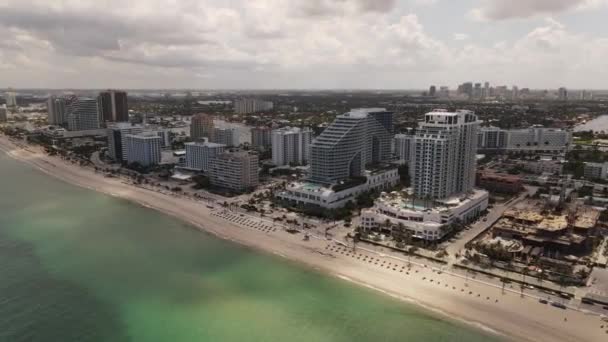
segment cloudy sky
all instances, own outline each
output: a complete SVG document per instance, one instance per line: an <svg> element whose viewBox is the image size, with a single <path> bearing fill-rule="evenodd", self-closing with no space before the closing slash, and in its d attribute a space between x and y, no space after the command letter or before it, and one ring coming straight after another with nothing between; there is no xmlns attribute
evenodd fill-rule
<svg viewBox="0 0 608 342"><path fill-rule="evenodd" d="M0 0L0 87L81 88L304 88L382 88L401 89L424 88L431 84L455 86L469 80L536 88L554 88L565 85L571 88L608 89L608 0L119 0Z"/></svg>

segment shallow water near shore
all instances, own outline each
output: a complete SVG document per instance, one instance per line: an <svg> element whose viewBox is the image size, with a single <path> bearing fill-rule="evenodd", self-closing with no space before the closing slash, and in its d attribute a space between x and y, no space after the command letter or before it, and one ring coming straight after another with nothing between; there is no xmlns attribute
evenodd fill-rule
<svg viewBox="0 0 608 342"><path fill-rule="evenodd" d="M366 341L499 341L496 337L452 321L442 319L417 307L336 278L328 276L274 256L256 252L200 232L176 219L126 201L67 184L0 153L0 341Z"/></svg>

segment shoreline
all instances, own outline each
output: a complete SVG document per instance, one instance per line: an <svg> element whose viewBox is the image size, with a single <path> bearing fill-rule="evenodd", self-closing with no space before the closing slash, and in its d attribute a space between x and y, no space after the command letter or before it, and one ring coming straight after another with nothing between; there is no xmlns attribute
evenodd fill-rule
<svg viewBox="0 0 608 342"><path fill-rule="evenodd" d="M328 247L335 244L331 241L312 239L303 242L301 235L294 235L281 231L265 233L238 225L214 215L203 203L184 198L170 196L124 183L118 178L107 178L100 174L40 152L37 147L29 146L27 150L17 146L0 134L0 149L12 158L30 165L49 175L68 183L126 200L176 218L201 231L257 251L278 256L338 278L376 291L427 310L441 318L465 324L486 333L513 340L548 341L604 341L607 336L603 329L599 329L600 319L572 310L563 311L511 293L497 294L495 289L474 283L468 284L462 279L445 274L440 275L430 268L414 266L411 277L395 270L403 264L395 261L395 266L383 267L386 261L394 262L390 257L374 257L383 261L381 266L364 263L347 253L345 248L328 251ZM371 253L354 253L360 257ZM428 278L434 278L438 282L429 282ZM463 291L455 291L466 288L470 295ZM438 286L439 281L443 282L444 286Z"/></svg>

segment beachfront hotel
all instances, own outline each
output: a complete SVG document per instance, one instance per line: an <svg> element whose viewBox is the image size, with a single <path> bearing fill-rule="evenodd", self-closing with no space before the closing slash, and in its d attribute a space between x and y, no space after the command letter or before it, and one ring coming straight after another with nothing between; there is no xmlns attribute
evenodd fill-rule
<svg viewBox="0 0 608 342"><path fill-rule="evenodd" d="M146 132L144 133L126 135L126 160L128 164L137 163L145 167L159 164L161 161L161 154L162 138L154 132Z"/></svg>
<svg viewBox="0 0 608 342"><path fill-rule="evenodd" d="M206 141L202 142L198 141L196 142L190 142L185 144L186 160L185 168L192 170L202 171L206 172L210 169L211 159L224 152L226 145L208 142Z"/></svg>
<svg viewBox="0 0 608 342"><path fill-rule="evenodd" d="M411 158L410 166L413 177L411 189L382 194L371 209L363 210L361 217L361 225L364 231L390 230L396 225L402 225L411 232L414 237L426 240L439 240L449 233L451 224L460 221L466 223L476 218L487 208L489 195L485 190L474 189L475 180L477 131L479 123L475 114L469 111L461 111L451 112L438 110L426 114L411 140L414 145L412 150L414 154Z"/></svg>
<svg viewBox="0 0 608 342"><path fill-rule="evenodd" d="M66 102L66 110L68 129L71 131L95 130L100 128L100 118L99 114L98 101L92 98L71 96L73 97L68 98Z"/></svg>
<svg viewBox="0 0 608 342"><path fill-rule="evenodd" d="M309 180L302 182L293 182L287 185L285 189L276 193L275 197L291 205L302 206L313 206L331 209L344 207L349 201L354 202L357 195L372 190L385 190L395 186L399 181L398 168L385 164L392 159L391 147L393 136L393 113L381 108L367 108L363 109L355 109L348 113L341 115L312 142L311 147L310 165L311 169Z"/></svg>
<svg viewBox="0 0 608 342"><path fill-rule="evenodd" d="M110 123L107 128L108 146L108 157L117 162L127 161L126 135L132 135L143 133L143 126L124 122L120 122L116 123Z"/></svg>

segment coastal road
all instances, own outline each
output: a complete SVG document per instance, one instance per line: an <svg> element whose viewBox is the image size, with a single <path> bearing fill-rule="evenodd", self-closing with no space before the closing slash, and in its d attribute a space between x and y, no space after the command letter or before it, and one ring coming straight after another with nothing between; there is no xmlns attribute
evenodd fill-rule
<svg viewBox="0 0 608 342"><path fill-rule="evenodd" d="M502 215L505 211L529 195L530 196L536 192L538 188L531 186L526 186L524 192L517 197L506 202L494 205L492 209L488 209L489 213L484 217L485 219L481 219L476 222L468 229L460 233L454 241L449 243L446 250L454 262L456 253L461 253L467 243L492 226Z"/></svg>

